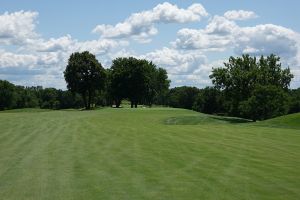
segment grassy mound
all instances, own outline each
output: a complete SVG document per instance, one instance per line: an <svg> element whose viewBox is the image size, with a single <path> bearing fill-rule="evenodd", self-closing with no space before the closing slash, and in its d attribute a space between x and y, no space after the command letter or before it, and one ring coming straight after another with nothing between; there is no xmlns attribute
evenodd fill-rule
<svg viewBox="0 0 300 200"><path fill-rule="evenodd" d="M300 129L300 113L295 113L297 114L294 114L283 116L268 120L257 123L257 125L263 126L274 127L281 128L285 128Z"/></svg>
<svg viewBox="0 0 300 200"><path fill-rule="evenodd" d="M240 124L259 126L264 127L283 128L300 129L300 113L293 114L279 117L267 120L254 123L250 120L244 119L243 118L229 117L222 116L208 115L200 113L191 113L191 114L173 117L164 120L164 123L168 125L197 125L216 124L214 125L221 124Z"/></svg>

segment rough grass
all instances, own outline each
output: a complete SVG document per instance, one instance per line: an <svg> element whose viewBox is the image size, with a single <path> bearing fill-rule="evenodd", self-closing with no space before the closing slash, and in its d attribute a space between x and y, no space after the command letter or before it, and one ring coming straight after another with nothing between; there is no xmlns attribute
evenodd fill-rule
<svg viewBox="0 0 300 200"><path fill-rule="evenodd" d="M178 109L157 108L149 109L104 109L92 111L54 111L40 112L29 110L22 112L0 112L0 199L8 200L13 199L130 199L241 199L300 199L300 132L298 128L274 127L274 123L290 124L298 126L299 115L285 117L262 123L232 123L232 120L223 120L189 111ZM187 117L186 123L169 123Z"/></svg>

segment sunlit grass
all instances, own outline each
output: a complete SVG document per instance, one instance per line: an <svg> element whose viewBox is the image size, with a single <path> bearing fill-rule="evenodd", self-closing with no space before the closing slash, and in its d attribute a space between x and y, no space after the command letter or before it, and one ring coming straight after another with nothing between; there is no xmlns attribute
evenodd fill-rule
<svg viewBox="0 0 300 200"><path fill-rule="evenodd" d="M0 199L108 199L254 199L300 199L300 139L299 128L273 127L281 122L287 126L298 126L299 114L280 118L264 122L246 123L241 119L209 116L186 110L166 108L146 108L132 109L126 108L116 109L109 108L100 110L84 111L55 111L37 112L37 110L21 110L17 112L0 112Z"/></svg>

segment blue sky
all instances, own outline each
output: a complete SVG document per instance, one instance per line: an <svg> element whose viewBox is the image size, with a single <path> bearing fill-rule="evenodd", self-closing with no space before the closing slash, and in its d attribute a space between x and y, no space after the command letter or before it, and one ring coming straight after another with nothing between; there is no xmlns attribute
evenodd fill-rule
<svg viewBox="0 0 300 200"><path fill-rule="evenodd" d="M62 74L71 52L88 50L95 54L104 67L109 67L111 60L119 56L132 56L153 60L158 66L166 68L172 81L172 86L189 85L201 87L211 84L208 76L212 67L219 67L230 55L237 56L246 53L253 55L266 55L274 53L280 56L284 66L289 66L295 75L292 87L300 87L300 70L300 14L297 10L300 6L299 2L294 0L286 1L255 0L241 1L234 0L228 1L207 0L203 1L142 1L138 0L124 1L91 1L87 0L69 1L39 1L35 0L19 1L0 1L0 79L7 79L17 84L28 85L42 85L46 87L55 87L65 89L65 84Z"/></svg>

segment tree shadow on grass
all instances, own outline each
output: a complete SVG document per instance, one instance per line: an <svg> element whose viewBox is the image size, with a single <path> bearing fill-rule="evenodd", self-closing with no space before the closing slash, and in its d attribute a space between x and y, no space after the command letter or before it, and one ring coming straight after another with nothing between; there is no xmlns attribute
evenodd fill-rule
<svg viewBox="0 0 300 200"><path fill-rule="evenodd" d="M210 115L200 114L202 115L188 116L182 116L172 117L165 120L164 123L168 125L190 125L209 124L215 123L218 124L235 124L250 123L253 121L246 119L234 117L218 116L214 115Z"/></svg>
<svg viewBox="0 0 300 200"><path fill-rule="evenodd" d="M226 122L234 124L247 123L251 123L254 121L247 119L232 117L216 116L210 116L211 119L212 117L212 119Z"/></svg>

